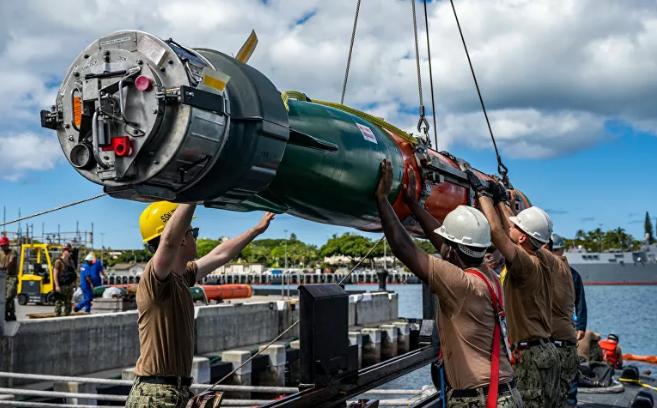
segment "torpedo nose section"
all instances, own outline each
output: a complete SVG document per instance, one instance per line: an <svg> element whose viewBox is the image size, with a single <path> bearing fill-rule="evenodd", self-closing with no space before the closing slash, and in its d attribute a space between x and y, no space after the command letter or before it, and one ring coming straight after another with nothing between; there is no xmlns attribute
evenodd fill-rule
<svg viewBox="0 0 657 408"><path fill-rule="evenodd" d="M41 112L41 126L56 130L64 154L70 163L84 177L103 186L106 192L116 197L140 200L203 201L219 197L226 202L239 202L264 190L275 176L289 136L286 110L279 93L271 82L255 69L215 50L186 48L172 39L162 40L150 34L138 31L121 31L94 41L74 60L64 79L52 108Z"/></svg>

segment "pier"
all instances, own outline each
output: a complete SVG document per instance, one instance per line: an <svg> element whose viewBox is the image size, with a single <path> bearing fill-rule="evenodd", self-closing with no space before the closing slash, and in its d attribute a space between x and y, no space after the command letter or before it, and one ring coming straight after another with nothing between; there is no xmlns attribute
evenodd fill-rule
<svg viewBox="0 0 657 408"><path fill-rule="evenodd" d="M47 404L56 401L64 402L64 406L90 406L97 403L122 404L134 378L133 370L139 351L136 311L16 321L5 325L5 334L0 340L0 406L5 406L7 397L30 400L14 406L38 406L34 403ZM301 373L300 310L299 298L293 297L284 299L278 296L257 296L231 303L195 307L195 354L192 370L195 384L192 389L199 392L226 375L231 374L217 389L226 392L225 406L265 405L276 396L298 392ZM398 295L390 292L349 293L346 302L345 324L348 328L348 346L357 356L355 369L373 367L419 347L419 332L422 320L401 318L398 314ZM400 395L421 395L421 390L398 390ZM291 327L289 331L272 345L268 342ZM380 391L387 396L391 391Z"/></svg>

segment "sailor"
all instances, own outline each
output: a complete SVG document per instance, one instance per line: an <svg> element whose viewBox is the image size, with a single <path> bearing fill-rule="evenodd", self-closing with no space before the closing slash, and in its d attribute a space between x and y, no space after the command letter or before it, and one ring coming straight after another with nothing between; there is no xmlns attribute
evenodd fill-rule
<svg viewBox="0 0 657 408"><path fill-rule="evenodd" d="M553 343L556 347L560 362L559 393L555 407L565 407L568 394L572 383L574 382L578 367L577 350L576 346L577 338L573 320L575 305L575 293L572 275L567 261L563 255L554 252L555 243L563 249L563 239L553 232L548 247L562 261L557 268L552 269L552 333L551 338Z"/></svg>
<svg viewBox="0 0 657 408"><path fill-rule="evenodd" d="M560 366L555 345L550 340L552 333L552 288L554 271L562 267L563 263L543 247L549 242L552 226L550 218L543 210L537 207L529 207L514 217L507 203L507 193L503 186L491 181L486 188L473 172L467 171L471 186L476 193L480 207L490 224L493 243L505 258L507 271L503 286L509 325L509 336L512 342L515 372L518 379L518 387L526 407L553 407L558 405L558 391Z"/></svg>
<svg viewBox="0 0 657 408"><path fill-rule="evenodd" d="M611 366L616 369L622 368L623 364L623 355L621 347L619 345L619 337L613 333L609 333L606 339L600 339L598 345L602 352L603 359Z"/></svg>
<svg viewBox="0 0 657 408"><path fill-rule="evenodd" d="M580 274L569 264L569 267L572 275L575 294L575 311L574 316L577 341L582 340L585 334L587 326L587 306L583 282ZM556 234L552 234L551 245L551 250L553 254L560 257L566 262L568 262L566 257L564 256L565 248L565 240L560 236Z"/></svg>
<svg viewBox="0 0 657 408"><path fill-rule="evenodd" d="M88 263L90 275L91 280L94 287L102 285L105 277L104 265L101 259L98 259L93 251L90 251L85 258L85 260L87 263L90 257L92 262Z"/></svg>
<svg viewBox="0 0 657 408"><path fill-rule="evenodd" d="M582 281L579 273L570 266L564 254L565 242L563 238L553 232L549 245L551 252L563 260L569 273L563 273L555 282L554 290L556 309L553 305L553 341L557 347L561 363L560 388L560 396L566 393L566 401L569 406L577 406L577 376L579 360L577 356L577 342L583 338L586 327L586 303ZM575 325L574 329L571 328L573 317ZM574 303L570 304L571 297ZM574 293L570 294L571 289ZM564 299L559 300L560 296Z"/></svg>
<svg viewBox="0 0 657 408"><path fill-rule="evenodd" d="M599 343L601 339L600 334L589 330L586 330L582 339L578 341L577 345L578 359L583 362L604 362L604 355Z"/></svg>
<svg viewBox="0 0 657 408"><path fill-rule="evenodd" d="M194 305L188 288L214 270L237 256L246 245L267 229L275 214L266 213L256 226L229 240L225 241L201 258L195 261L198 230L190 225L196 204L176 204L162 201L150 204L142 213L139 220L141 233L145 243L154 254L146 266L137 289L138 325L140 344L140 355L135 368L136 378L127 401L126 407L148 407L152 406L185 407L191 395L189 387L193 381L190 377L194 348L193 334L194 316Z"/></svg>
<svg viewBox="0 0 657 408"><path fill-rule="evenodd" d="M93 300L93 289L100 283L94 283L92 276L92 269L94 266L94 258L93 253L90 252L85 258L80 268L79 282L83 297L83 300L73 308L76 313L83 309L86 313L90 313Z"/></svg>
<svg viewBox="0 0 657 408"><path fill-rule="evenodd" d="M0 288L0 290L5 290L6 297L5 300L5 316L0 316L0 318L3 318L7 321L12 321L16 320L14 300L16 296L18 271L17 256L15 251L9 247L10 241L6 236L2 235L0 238L0 273L6 274L5 288Z"/></svg>
<svg viewBox="0 0 657 408"><path fill-rule="evenodd" d="M522 407L521 397L516 388L507 348L504 344L503 298L497 276L483 264L483 257L490 243L490 229L483 213L471 207L460 206L448 214L442 225L421 208L415 199L415 192L412 186L406 200L426 234L440 251L442 259L429 255L416 245L400 222L388 200L392 181L391 163L384 159L381 167L382 173L375 194L384 232L394 254L437 295L439 302L439 334L447 381L452 389L447 394L449 407Z"/></svg>
<svg viewBox="0 0 657 408"><path fill-rule="evenodd" d="M66 244L63 248L60 256L55 262L53 266L53 276L56 295L55 306L54 312L56 316L67 316L71 314L72 308L72 299L75 285L77 278L72 252L72 245Z"/></svg>
<svg viewBox="0 0 657 408"><path fill-rule="evenodd" d="M492 246L487 249L484 259L486 266L493 270L498 277L501 275L505 263L503 257L499 251L493 246Z"/></svg>

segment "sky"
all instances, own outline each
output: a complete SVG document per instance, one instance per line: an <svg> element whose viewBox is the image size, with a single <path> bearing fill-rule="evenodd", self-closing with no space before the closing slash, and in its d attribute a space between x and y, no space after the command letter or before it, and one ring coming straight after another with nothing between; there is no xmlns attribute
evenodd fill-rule
<svg viewBox="0 0 657 408"><path fill-rule="evenodd" d="M657 189L655 185L657 146L657 12L654 1L563 0L454 0L500 150L513 184L551 214L557 232L570 237L579 229L622 227L640 239L646 210L657 217ZM280 90L295 89L319 99L339 101L356 1L284 0L254 1L59 1L55 3L44 1L0 2L0 151L0 205L6 209L6 220L57 206L100 193L103 189L80 176L65 160L54 132L40 127L38 111L50 106L68 66L82 49L97 38L121 29L139 29L193 47L207 47L234 55L253 28L260 41L249 64L264 73ZM362 0L345 102L410 131L417 121L418 94L410 2L394 0ZM447 150L478 168L493 173L496 169L495 157L449 2L432 0L428 6L439 150ZM96 243L120 249L141 247L137 221L144 204L107 197L30 220L36 233L51 231L89 230L94 223ZM240 213L200 208L196 220L204 237L232 236L256 223L261 213ZM293 232L302 240L321 245L332 235L354 230L311 222L280 214L263 237L281 237ZM420 37L421 67L425 105L429 105L428 63L422 23Z"/></svg>

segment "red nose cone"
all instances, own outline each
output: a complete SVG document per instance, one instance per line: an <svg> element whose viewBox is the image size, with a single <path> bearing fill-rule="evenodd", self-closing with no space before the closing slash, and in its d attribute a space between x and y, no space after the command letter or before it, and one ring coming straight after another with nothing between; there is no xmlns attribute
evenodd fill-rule
<svg viewBox="0 0 657 408"><path fill-rule="evenodd" d="M135 80L135 85L136 89L142 92L145 92L150 90L152 86L152 82L150 78L146 76L142 75L139 75Z"/></svg>

